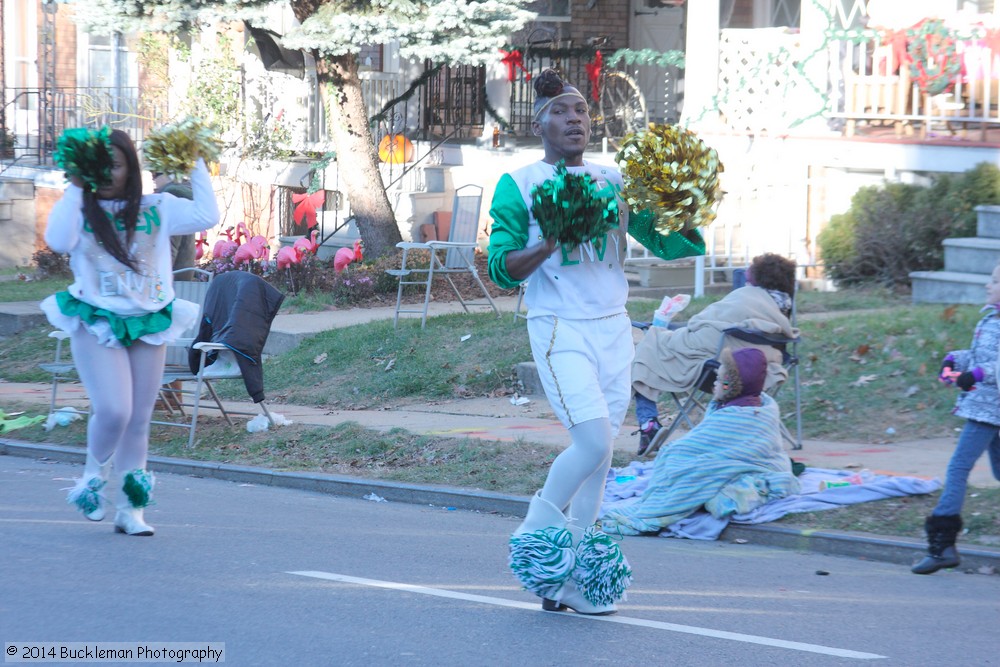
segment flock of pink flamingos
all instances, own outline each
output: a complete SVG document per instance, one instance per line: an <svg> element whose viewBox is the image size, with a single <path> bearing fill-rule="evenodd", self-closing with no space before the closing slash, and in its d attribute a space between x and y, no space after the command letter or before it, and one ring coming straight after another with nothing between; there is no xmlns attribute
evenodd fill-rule
<svg viewBox="0 0 1000 667"><path fill-rule="evenodd" d="M212 248L210 256L214 259L230 259L235 266L242 266L254 260L266 261L270 260L270 248L267 238L261 235L252 235L244 223L240 222L235 229L231 227L225 230L224 237L219 239ZM301 263L307 255L315 255L319 248L316 238L318 230L313 228L308 236L297 239L293 245L280 248L275 256L276 269L284 270ZM335 252L333 264L335 271L339 273L351 263L363 261L363 254L360 240L355 240L352 248L342 247ZM207 232L202 232L197 239L196 259L201 260L208 245Z"/></svg>

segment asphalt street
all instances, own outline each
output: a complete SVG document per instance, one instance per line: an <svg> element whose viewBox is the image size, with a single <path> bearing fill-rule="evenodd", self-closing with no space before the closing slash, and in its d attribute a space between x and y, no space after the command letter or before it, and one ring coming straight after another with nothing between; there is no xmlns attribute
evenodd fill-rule
<svg viewBox="0 0 1000 667"><path fill-rule="evenodd" d="M541 612L535 598L521 590L506 568L506 539L519 520L509 516L323 494L161 473L147 520L158 529L154 538L114 535L110 521L89 523L64 502L65 488L80 471L79 465L0 456L0 633L5 644L32 642L152 642L225 643L225 662L234 665L651 665L837 665L875 660L887 665L996 665L1000 639L1000 578L945 572L921 578L898 565L727 542L694 542L645 537L624 539L622 546L635 571L635 582L618 615L604 618Z"/></svg>

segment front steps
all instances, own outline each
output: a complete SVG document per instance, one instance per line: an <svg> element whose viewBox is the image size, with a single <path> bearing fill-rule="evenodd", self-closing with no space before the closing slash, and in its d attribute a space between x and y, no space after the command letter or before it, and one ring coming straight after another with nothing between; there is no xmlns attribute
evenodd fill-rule
<svg viewBox="0 0 1000 667"><path fill-rule="evenodd" d="M910 273L913 303L937 303L982 305L985 297L985 285L1000 257L1000 206L976 206L977 218L977 237L947 239L943 242L945 266L943 271L927 271Z"/></svg>
<svg viewBox="0 0 1000 667"><path fill-rule="evenodd" d="M33 180L26 178L1 177L0 182L0 238L4 239L0 247L0 267L28 266L35 251L35 228L34 224L35 214L35 190Z"/></svg>

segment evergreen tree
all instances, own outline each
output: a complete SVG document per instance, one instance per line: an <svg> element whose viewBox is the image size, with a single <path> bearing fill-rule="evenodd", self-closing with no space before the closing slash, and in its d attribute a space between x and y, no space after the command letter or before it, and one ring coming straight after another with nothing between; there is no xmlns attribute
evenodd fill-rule
<svg viewBox="0 0 1000 667"><path fill-rule="evenodd" d="M77 20L91 30L129 32L134 30L176 32L203 21L236 20L260 21L267 9L274 6L289 6L299 25L281 39L284 47L303 50L315 58L320 91L328 115L327 123L340 165L340 179L344 186L369 256L379 256L392 249L401 238L378 169L378 159L366 114L358 71L360 47L398 41L401 58L427 59L446 64L484 64L493 61L508 37L535 16L524 9L531 0L286 0L144 0L76 0Z"/></svg>

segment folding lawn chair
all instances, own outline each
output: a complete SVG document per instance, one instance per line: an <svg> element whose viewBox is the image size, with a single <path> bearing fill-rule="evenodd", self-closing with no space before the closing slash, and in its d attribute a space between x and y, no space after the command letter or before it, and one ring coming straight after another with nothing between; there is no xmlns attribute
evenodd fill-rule
<svg viewBox="0 0 1000 667"><path fill-rule="evenodd" d="M466 313L470 306L489 306L499 318L500 313L488 290L478 274L475 264L475 251L477 244L479 214L482 197L482 187L470 184L459 188L455 191L448 241L408 242L399 242L396 247L402 249L401 269L392 269L385 272L398 278L399 282L394 320L394 327L398 326L400 313L421 314L421 328L425 327L433 280L435 276L444 275ZM452 274L469 273L486 298L481 301L467 301L453 282ZM422 306L418 308L403 308L402 300L404 288L408 285L423 285L425 290ZM407 264L410 250L423 250L429 252L429 265L425 268ZM440 254L444 250L443 260Z"/></svg>
<svg viewBox="0 0 1000 667"><path fill-rule="evenodd" d="M734 326L724 330L714 356L703 363L694 387L685 392L667 392L675 408L675 416L656 433L644 455L651 456L670 439L680 424L684 423L688 429L694 428L697 418L704 413L707 405L711 398L720 363L719 358L729 338L735 339L754 345L773 347L782 353L782 365L789 374L793 382L796 426L794 435L788 430L783 421L779 422L783 439L790 444L793 450L802 450L802 431L801 388L797 347L802 337L788 337L778 334L767 333L756 329ZM775 398L787 380L769 389L767 393ZM793 297L790 322L794 328L796 320L795 302Z"/></svg>

